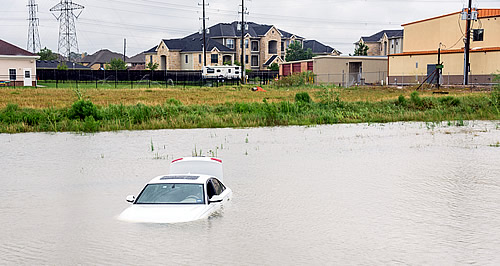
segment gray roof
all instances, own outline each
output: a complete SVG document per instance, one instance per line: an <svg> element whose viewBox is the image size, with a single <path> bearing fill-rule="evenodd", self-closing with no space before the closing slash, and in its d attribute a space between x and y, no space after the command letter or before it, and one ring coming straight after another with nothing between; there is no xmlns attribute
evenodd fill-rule
<svg viewBox="0 0 500 266"><path fill-rule="evenodd" d="M36 63L36 68L39 69L57 69L58 66L61 62L68 66L68 69L91 69L88 67L84 66L80 64L67 61L47 60L37 60Z"/></svg>
<svg viewBox="0 0 500 266"><path fill-rule="evenodd" d="M383 30L371 36L365 37L361 37L364 42L378 42L382 38L384 34L386 34L388 38L392 38L403 37L403 30Z"/></svg>
<svg viewBox="0 0 500 266"><path fill-rule="evenodd" d="M118 58L123 60L123 54L118 53L105 49L103 49L93 54L80 59L79 62L82 63L88 63L89 65L110 63L109 62L113 59ZM126 58L126 62L128 60L127 56Z"/></svg>
<svg viewBox="0 0 500 266"><path fill-rule="evenodd" d="M278 58L278 55L273 55L272 57L267 60L264 64L264 66L268 66L272 64L272 62L276 61L274 60Z"/></svg>
<svg viewBox="0 0 500 266"><path fill-rule="evenodd" d="M127 63L141 64L145 64L145 53L143 52L144 53L140 53L126 60Z"/></svg>
<svg viewBox="0 0 500 266"><path fill-rule="evenodd" d="M207 46L207 51L210 51L215 48L222 52L235 52L235 49L231 49L216 40L219 38L237 38L241 37L241 30L238 30L238 22L231 23L219 23L209 28L209 32L206 36ZM183 52L199 52L203 50L203 36L199 33L194 33L186 37L177 39L164 39L163 42L170 50L175 50ZM254 23L252 22L248 22L248 29L245 33L250 35L252 37L259 37L264 35L274 26ZM290 38L295 35L297 39L304 39L301 37L279 29L284 39L285 38ZM145 54L156 53L158 46L156 46L144 52Z"/></svg>
<svg viewBox="0 0 500 266"><path fill-rule="evenodd" d="M211 38L224 37L232 37L234 38L241 37L241 30L238 29L239 22L236 21L231 23L220 23L208 28L209 30L207 37ZM248 30L244 32L252 37L259 37L265 35L273 26L271 25L259 24L252 22L247 22L248 26ZM283 38L291 38L294 34L278 29L283 36ZM198 36L202 34L196 33L187 37ZM302 37L295 35L299 39L303 39Z"/></svg>
<svg viewBox="0 0 500 266"><path fill-rule="evenodd" d="M203 37L199 34L194 34L187 37L181 39L177 39L163 40L166 46L171 50L178 50L184 52L199 52L203 51ZM212 39L208 38L206 39L207 45L207 51L210 51L215 48L222 52L234 52L234 50L229 48L222 44Z"/></svg>
<svg viewBox="0 0 500 266"><path fill-rule="evenodd" d="M152 48L143 52L144 54L155 53L156 53L156 51L158 47L158 46L159 45L155 46Z"/></svg>
<svg viewBox="0 0 500 266"><path fill-rule="evenodd" d="M334 52L336 50L335 49L329 46L323 44L315 40L306 40L303 43L305 44L303 45L304 49L306 49L310 48L314 54L330 54Z"/></svg>

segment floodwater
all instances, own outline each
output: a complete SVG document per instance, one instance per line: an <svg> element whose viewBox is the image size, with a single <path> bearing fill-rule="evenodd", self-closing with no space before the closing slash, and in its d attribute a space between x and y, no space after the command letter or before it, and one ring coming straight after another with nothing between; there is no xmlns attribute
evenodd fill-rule
<svg viewBox="0 0 500 266"><path fill-rule="evenodd" d="M418 123L369 124L241 129L204 129L101 133L86 135L66 133L0 135L0 264L59 265L188 265L193 264L216 265L417 265L500 265L500 146L500 121L486 122L465 122L465 126L455 126ZM192 155L196 150L204 155L216 155L224 160L225 182L234 192L232 203L221 213L208 219L182 224L135 224L115 219L129 204L124 200L127 195L138 193L151 178L168 172L169 161L173 158Z"/></svg>

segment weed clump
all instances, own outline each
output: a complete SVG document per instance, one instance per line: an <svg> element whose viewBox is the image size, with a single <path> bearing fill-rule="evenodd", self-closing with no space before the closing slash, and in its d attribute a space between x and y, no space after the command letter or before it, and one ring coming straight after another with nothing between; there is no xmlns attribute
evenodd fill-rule
<svg viewBox="0 0 500 266"><path fill-rule="evenodd" d="M452 96L445 96L447 97L443 97L439 98L439 102L447 106L459 106L461 103L460 99L457 98Z"/></svg>
<svg viewBox="0 0 500 266"><path fill-rule="evenodd" d="M296 87L314 83L315 76L312 71L308 71L306 72L294 73L291 75L283 77L279 80L274 83L279 87Z"/></svg>
<svg viewBox="0 0 500 266"><path fill-rule="evenodd" d="M401 95L398 97L397 104L399 106L406 107L408 105L408 101L406 99L403 95Z"/></svg>
<svg viewBox="0 0 500 266"><path fill-rule="evenodd" d="M295 95L295 102L299 103L300 102L307 103L311 103L312 101L311 97L310 96L307 92L300 92Z"/></svg>
<svg viewBox="0 0 500 266"><path fill-rule="evenodd" d="M76 101L68 111L68 117L71 119L75 119L86 120L84 119L88 117L92 117L95 119L99 119L98 114L97 107L90 101L85 100L81 99L81 100Z"/></svg>

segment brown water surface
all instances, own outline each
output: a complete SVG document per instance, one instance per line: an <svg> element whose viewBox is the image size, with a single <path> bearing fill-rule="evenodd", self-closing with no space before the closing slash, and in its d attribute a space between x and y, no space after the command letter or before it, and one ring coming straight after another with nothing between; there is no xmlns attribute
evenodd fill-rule
<svg viewBox="0 0 500 266"><path fill-rule="evenodd" d="M366 124L274 128L171 130L105 133L86 135L65 133L0 135L0 264L101 265L168 265L191 264L226 265L286 265L290 264L371 265L404 264L460 265L465 264L500 265L500 146L499 122L467 122L461 127L420 123ZM172 158L192 155L196 147L197 154L216 155L224 160L225 182L234 192L233 202L221 214L205 220L182 224L135 224L118 221L115 217L129 205L125 201L126 195L138 193L151 178L168 172L168 164Z"/></svg>

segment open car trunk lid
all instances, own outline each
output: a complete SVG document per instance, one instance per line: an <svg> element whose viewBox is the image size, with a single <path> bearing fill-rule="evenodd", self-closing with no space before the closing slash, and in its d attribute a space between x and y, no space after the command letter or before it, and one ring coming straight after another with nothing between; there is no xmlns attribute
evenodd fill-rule
<svg viewBox="0 0 500 266"><path fill-rule="evenodd" d="M170 165L170 169L169 174L197 174L214 176L223 182L223 177L222 160L217 158L201 157L186 157L184 158L180 158L172 161Z"/></svg>

